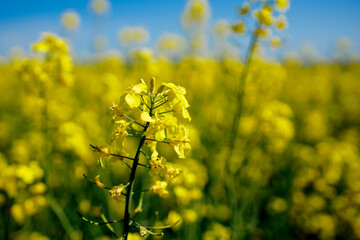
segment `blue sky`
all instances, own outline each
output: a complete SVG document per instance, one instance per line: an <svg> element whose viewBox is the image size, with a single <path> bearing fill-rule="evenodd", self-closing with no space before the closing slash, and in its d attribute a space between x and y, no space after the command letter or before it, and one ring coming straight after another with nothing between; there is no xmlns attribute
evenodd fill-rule
<svg viewBox="0 0 360 240"><path fill-rule="evenodd" d="M183 0L111 0L112 8L108 15L102 19L101 23L97 25L94 16L89 10L87 0L34 0L30 1L18 0L7 1L1 0L0 17L0 55L7 55L11 47L21 47L28 51L30 44L38 39L41 32L53 32L63 35L63 31L59 22L61 14L66 10L71 9L77 11L81 18L81 24L78 32L74 33L74 39L75 53L89 52L91 48L91 40L98 28L109 37L111 50L118 48L117 35L120 28L127 26L145 26L152 36L148 46L152 47L161 33L184 33L180 22L181 16L187 1ZM311 44L321 55L331 55L336 41L339 37L346 36L353 40L356 53L360 48L360 0L292 0L290 9L287 14L289 28L284 35L288 40L284 50L299 51L304 44ZM243 0L209 0L211 11L210 25L220 18L232 22L237 21L236 8L242 4Z"/></svg>

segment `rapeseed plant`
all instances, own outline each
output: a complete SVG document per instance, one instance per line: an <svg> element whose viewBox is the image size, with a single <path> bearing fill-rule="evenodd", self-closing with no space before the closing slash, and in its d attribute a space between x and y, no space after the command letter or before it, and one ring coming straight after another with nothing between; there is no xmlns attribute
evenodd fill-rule
<svg viewBox="0 0 360 240"><path fill-rule="evenodd" d="M142 80L137 85L130 85L125 93L121 98L120 105L114 104L110 107L113 112L114 129L112 135L110 146L104 145L99 147L91 145L94 150L99 153L99 164L104 167L103 159L111 156L121 160L128 166L131 171L128 182L109 188L100 182L99 176L96 176L92 182L102 189L107 189L111 197L118 201L125 202L124 216L122 220L123 224L123 228L122 239L127 240L131 227L139 228L140 236L151 235L159 235L156 230L169 228L178 222L175 222L168 226L163 226L145 227L135 220L136 215L141 212L142 194L139 202L139 206L134 213L131 210L133 203L133 197L136 193L134 189L137 168L142 167L150 169L149 176L159 177L164 180L156 180L155 184L142 192L150 191L162 197L166 197L169 193L167 189L168 183L172 183L176 182L176 178L184 172L181 169L168 165L166 159L157 152L157 144L168 144L173 147L179 158L185 158L185 154L191 149L188 130L182 125L178 123L178 117L181 116L186 119L191 120L190 114L187 109L190 106L185 97L186 91L183 87L170 83L164 83L157 89L155 85L155 78L151 78L149 86ZM131 157L127 154L118 154L124 149L125 141L128 137L140 139L134 157ZM145 162L141 162L141 158L145 158ZM132 163L125 163L129 159ZM93 222L84 218L85 221ZM147 153L150 149L151 154ZM116 235L114 231L111 232Z"/></svg>

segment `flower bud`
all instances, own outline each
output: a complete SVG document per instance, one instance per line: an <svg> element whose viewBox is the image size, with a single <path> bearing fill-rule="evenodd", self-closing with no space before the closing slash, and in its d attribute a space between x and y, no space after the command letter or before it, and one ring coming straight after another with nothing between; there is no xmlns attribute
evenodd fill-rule
<svg viewBox="0 0 360 240"><path fill-rule="evenodd" d="M161 85L158 89L157 91L158 93L162 93L165 89L165 85Z"/></svg>
<svg viewBox="0 0 360 240"><path fill-rule="evenodd" d="M98 174L94 179L93 181L99 188L104 189L106 188L104 184L100 181L100 177Z"/></svg>
<svg viewBox="0 0 360 240"><path fill-rule="evenodd" d="M155 91L155 79L153 76L150 80L150 93L154 93Z"/></svg>

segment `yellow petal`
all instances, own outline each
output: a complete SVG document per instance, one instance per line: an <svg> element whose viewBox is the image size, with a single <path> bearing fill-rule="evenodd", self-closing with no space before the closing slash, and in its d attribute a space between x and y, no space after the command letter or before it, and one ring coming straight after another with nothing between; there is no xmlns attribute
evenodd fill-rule
<svg viewBox="0 0 360 240"><path fill-rule="evenodd" d="M156 151L154 151L151 156L152 161L153 160L156 160L158 156L158 152Z"/></svg>
<svg viewBox="0 0 360 240"><path fill-rule="evenodd" d="M146 93L147 91L147 85L143 83L138 83L140 84L135 84L137 85L133 86L133 90L137 93L139 94L142 93Z"/></svg>
<svg viewBox="0 0 360 240"><path fill-rule="evenodd" d="M150 117L149 113L144 111L144 112L141 113L141 119L146 122L154 122L155 120Z"/></svg>
<svg viewBox="0 0 360 240"><path fill-rule="evenodd" d="M141 102L141 100L140 96L133 94L128 94L125 96L125 100L130 107L131 108L135 108L139 106Z"/></svg>
<svg viewBox="0 0 360 240"><path fill-rule="evenodd" d="M189 120L190 121L191 121L191 117L187 109L185 108L183 108L182 111L182 115L184 118Z"/></svg>
<svg viewBox="0 0 360 240"><path fill-rule="evenodd" d="M185 158L184 149L179 145L175 145L174 148L175 152L178 154L179 158Z"/></svg>
<svg viewBox="0 0 360 240"><path fill-rule="evenodd" d="M166 136L165 134L165 130L163 129L164 130L157 131L155 134L155 140L159 141L163 141L164 140Z"/></svg>

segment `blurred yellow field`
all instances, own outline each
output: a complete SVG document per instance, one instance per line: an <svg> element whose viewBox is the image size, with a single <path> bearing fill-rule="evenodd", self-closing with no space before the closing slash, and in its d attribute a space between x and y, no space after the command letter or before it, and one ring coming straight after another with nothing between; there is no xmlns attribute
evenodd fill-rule
<svg viewBox="0 0 360 240"><path fill-rule="evenodd" d="M154 51L138 47L148 36L146 30L139 27L130 27L118 33L121 43L129 51L127 56L100 53L104 39L95 39L100 52L91 59L80 61L70 53L71 37L64 39L53 33L44 33L30 45L31 54L11 56L0 65L0 208L0 239L191 239L216 240L239 239L360 239L360 63L349 56L346 46L338 51L336 61L305 61L293 55L281 60L269 60L264 54L269 43L272 48L282 47L283 39L275 31L285 31L288 24L285 16L290 4L288 0L246 2L236 10L240 20L232 23L218 21L215 30L218 42L226 35L234 34L238 37L248 34L250 40L240 58L229 49L216 56L202 55L204 22L208 19L209 6L206 0L189 0L182 19L183 26L189 33L189 39L173 34L163 35ZM61 17L62 25L70 32L76 30L81 22L76 12L68 12ZM106 1L92 1L91 6L98 15L105 14L110 4ZM217 49L229 45L223 41Z"/></svg>

